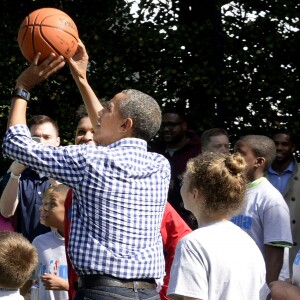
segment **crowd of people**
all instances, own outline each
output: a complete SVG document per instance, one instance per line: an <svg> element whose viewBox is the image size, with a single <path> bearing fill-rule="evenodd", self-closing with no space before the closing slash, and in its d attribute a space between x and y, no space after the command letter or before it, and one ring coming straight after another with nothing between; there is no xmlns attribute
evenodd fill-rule
<svg viewBox="0 0 300 300"><path fill-rule="evenodd" d="M189 128L184 109L169 105L162 110L151 96L134 89L123 90L107 102L100 101L87 81L88 54L83 43L79 40L78 52L67 62L84 102L77 111L74 145L61 147L57 122L44 115L36 115L26 121L26 108L33 88L66 65L63 57L50 56L39 65L37 55L31 65L20 74L16 81L7 128L2 147L3 155L11 159L12 164L0 182L1 199L0 268L0 298L45 300L118 299L248 299L300 299L300 263L298 219L298 165L294 156L295 144L290 131L278 131L271 137L260 135L241 136L231 149L229 133L223 128L210 128L199 136ZM160 141L153 139L159 131Z"/></svg>

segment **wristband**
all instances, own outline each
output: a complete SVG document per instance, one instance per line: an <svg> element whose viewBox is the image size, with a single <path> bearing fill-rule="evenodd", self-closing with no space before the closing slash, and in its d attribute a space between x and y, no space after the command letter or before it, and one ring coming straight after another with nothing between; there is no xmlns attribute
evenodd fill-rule
<svg viewBox="0 0 300 300"><path fill-rule="evenodd" d="M16 88L13 93L12 96L12 97L16 97L16 96L21 98L27 101L31 100L30 99L30 95L31 96L29 92L25 89L21 88Z"/></svg>
<svg viewBox="0 0 300 300"><path fill-rule="evenodd" d="M19 180L21 176L21 173L20 175L16 175L11 172L10 174L10 178L14 179Z"/></svg>

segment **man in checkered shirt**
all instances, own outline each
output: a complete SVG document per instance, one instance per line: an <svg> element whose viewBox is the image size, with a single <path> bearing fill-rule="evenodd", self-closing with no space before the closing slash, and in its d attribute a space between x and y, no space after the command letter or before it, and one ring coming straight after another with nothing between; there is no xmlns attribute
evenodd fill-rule
<svg viewBox="0 0 300 300"><path fill-rule="evenodd" d="M87 81L86 74L88 56L83 44L80 41L77 53L69 62L72 74L91 116L98 114L94 139L97 145L83 145L59 147L46 146L32 141L26 122L26 112L29 90L64 66L63 56L56 58L52 55L38 65L39 53L33 62L16 80L16 90L13 97L7 132L3 141L3 154L69 186L73 189L72 219L68 253L73 265L79 276L78 288L75 299L115 299L114 296L122 296L128 299L159 299L154 280L164 276L164 261L162 241L160 230L162 217L166 202L170 176L170 167L168 161L162 156L156 153L147 152L147 142L158 132L161 122L161 111L156 101L149 96L136 90L126 90L115 95L103 108Z"/></svg>

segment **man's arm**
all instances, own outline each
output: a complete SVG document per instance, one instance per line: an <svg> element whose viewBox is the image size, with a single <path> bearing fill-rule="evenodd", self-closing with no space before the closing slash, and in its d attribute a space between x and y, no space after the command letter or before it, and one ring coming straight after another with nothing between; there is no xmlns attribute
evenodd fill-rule
<svg viewBox="0 0 300 300"><path fill-rule="evenodd" d="M79 90L83 99L88 113L92 124L93 128L97 128L97 121L99 117L99 112L103 108L96 95L89 84L87 80L87 73L86 75L87 70L88 60L89 58L85 48L84 44L79 40L76 54L69 60L69 64L72 75Z"/></svg>
<svg viewBox="0 0 300 300"><path fill-rule="evenodd" d="M17 162L13 162L8 171L9 174L13 174L13 177L9 175L10 177L2 193L0 201L0 211L3 217L7 218L13 215L14 215L16 209L18 204L18 191L19 181L17 177L20 177L22 172L27 168L23 165Z"/></svg>
<svg viewBox="0 0 300 300"><path fill-rule="evenodd" d="M264 247L264 254L266 266L266 281L268 285L273 281L274 281L278 280L279 276L281 270L283 265L284 247L278 247L265 244Z"/></svg>
<svg viewBox="0 0 300 300"><path fill-rule="evenodd" d="M31 65L20 74L16 81L16 88L22 88L28 91L28 92L38 84L63 67L65 63L62 55L55 59L55 55L51 54L48 58L38 65L38 60L40 56L39 52L34 59ZM8 128L17 124L26 124L26 118L27 100L25 100L19 96L14 96L11 105L7 126Z"/></svg>

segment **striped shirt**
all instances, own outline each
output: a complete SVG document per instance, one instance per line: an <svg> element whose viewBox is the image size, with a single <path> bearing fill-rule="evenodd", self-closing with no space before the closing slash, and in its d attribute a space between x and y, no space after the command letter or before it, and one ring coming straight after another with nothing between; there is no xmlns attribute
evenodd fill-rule
<svg viewBox="0 0 300 300"><path fill-rule="evenodd" d="M164 274L164 261L162 241L160 231L161 221L167 198L170 176L170 166L167 160L161 155L151 152L147 152L147 143L143 140L135 138L126 138L118 141L106 147L101 146L85 145L58 147L46 146L32 141L28 128L24 125L15 125L8 130L3 141L3 154L53 178L73 188L72 220L68 253L78 275L95 274L106 274L120 278L161 278Z"/></svg>

